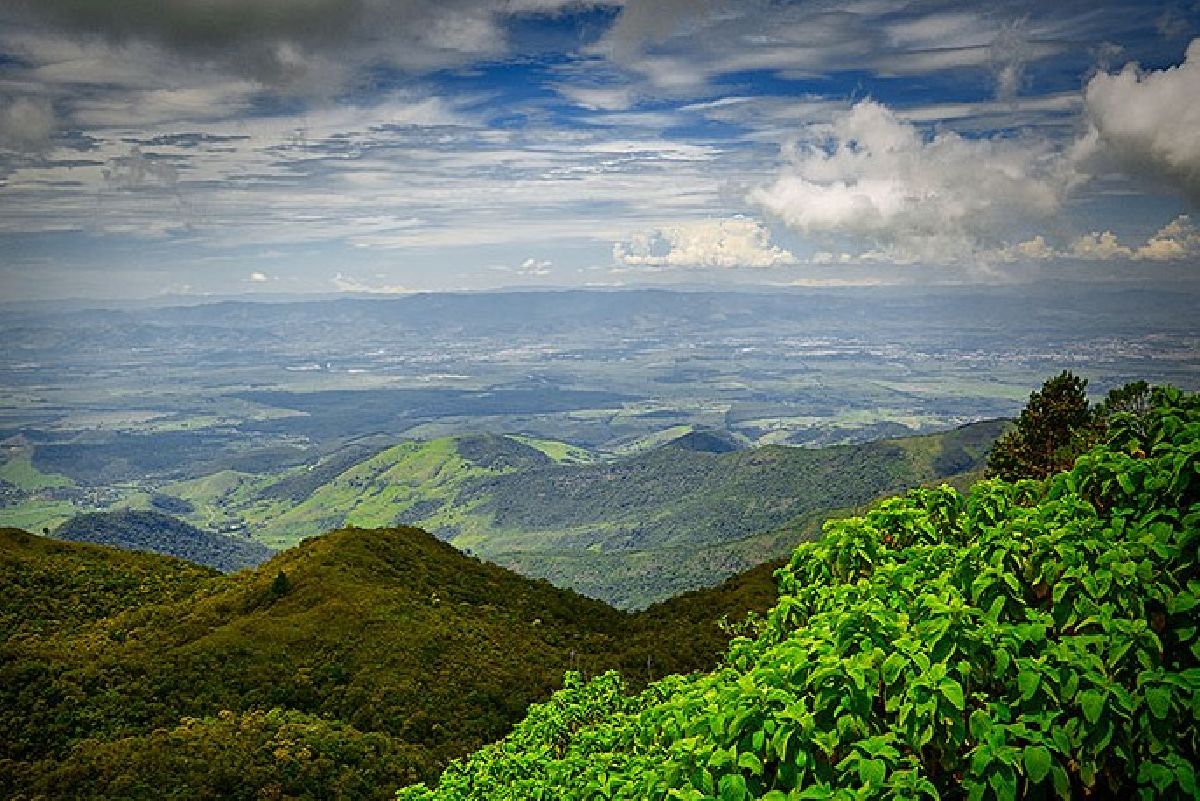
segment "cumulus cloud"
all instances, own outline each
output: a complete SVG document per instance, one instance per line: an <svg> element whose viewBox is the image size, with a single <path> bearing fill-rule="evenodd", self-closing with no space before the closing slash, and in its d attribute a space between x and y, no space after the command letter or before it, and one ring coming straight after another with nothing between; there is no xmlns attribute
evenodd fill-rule
<svg viewBox="0 0 1200 801"><path fill-rule="evenodd" d="M51 104L44 99L20 97L4 101L0 101L0 148L21 152L37 152L48 148L55 126L55 116Z"/></svg>
<svg viewBox="0 0 1200 801"><path fill-rule="evenodd" d="M998 138L967 139L949 131L928 138L915 125L902 121L887 107L869 100L860 102L828 124L808 126L797 143L785 149L789 162L773 183L751 190L747 200L809 236L848 236L871 241L882 255L898 261L951 261L977 252L988 240L997 240L1014 220L1055 214L1066 192L1080 179L1068 162L1042 143Z"/></svg>
<svg viewBox="0 0 1200 801"><path fill-rule="evenodd" d="M1200 204L1200 109L1200 38L1189 45L1184 63L1163 70L1143 71L1135 64L1128 64L1118 73L1097 73L1088 83L1084 93L1086 113L1092 127L1092 134L1129 172L1167 180L1180 187L1193 203Z"/></svg>
<svg viewBox="0 0 1200 801"><path fill-rule="evenodd" d="M1180 215L1148 239L1146 243L1135 251L1135 258L1156 261L1163 261L1193 258L1200 258L1200 231L1187 215Z"/></svg>
<svg viewBox="0 0 1200 801"><path fill-rule="evenodd" d="M1088 260L1109 260L1127 258L1133 255L1133 250L1121 244L1115 234L1109 230L1103 232L1093 232L1078 237L1071 243L1066 255L1076 258Z"/></svg>
<svg viewBox="0 0 1200 801"><path fill-rule="evenodd" d="M613 250L614 262L625 267L678 268L768 268L797 263L793 253L770 243L770 231L758 221L743 217L734 217L684 222L635 235L629 241L615 244Z"/></svg>
<svg viewBox="0 0 1200 801"><path fill-rule="evenodd" d="M1002 261L1034 261L1064 258L1088 261L1106 261L1123 260L1164 262L1200 258L1200 231L1187 215L1180 215L1162 227L1140 245L1124 244L1113 231L1093 231L1074 238L1062 249L1053 247L1040 235L997 251L995 255Z"/></svg>

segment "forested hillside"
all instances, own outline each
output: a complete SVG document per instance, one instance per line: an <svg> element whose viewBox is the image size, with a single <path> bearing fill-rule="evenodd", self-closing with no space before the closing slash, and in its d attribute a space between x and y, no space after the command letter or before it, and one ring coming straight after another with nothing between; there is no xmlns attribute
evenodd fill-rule
<svg viewBox="0 0 1200 801"><path fill-rule="evenodd" d="M76 516L54 530L53 536L59 539L108 545L131 550L147 551L172 556L227 572L257 566L271 557L275 551L255 541L203 531L170 515L155 511L122 510L104 513L92 513Z"/></svg>
<svg viewBox="0 0 1200 801"><path fill-rule="evenodd" d="M49 539L11 530L0 532L0 583L3 587L0 652L0 784L12 798L383 798L399 785L433 777L446 762L503 735L531 703L548 697L568 670L597 673L618 668L633 684L714 665L730 637L716 622L768 609L775 594L769 571L762 569L707 593L695 593L636 616L470 558L419 530L344 530L307 541L258 569L227 576L166 557Z"/></svg>
<svg viewBox="0 0 1200 801"><path fill-rule="evenodd" d="M1005 422L991 420L936 434L817 449L775 446L730 451L696 436L617 459L587 463L586 453L562 443L492 435L405 442L386 449L348 467L335 457L311 470L300 467L272 477L227 471L167 488L193 507L192 522L228 521L270 545L285 547L308 535L345 525L383 527L401 524L420 526L462 549L513 569L624 607L642 607L686 591L713 584L763 562L785 557L802 538L815 535L826 516L914 486L977 476Z"/></svg>
<svg viewBox="0 0 1200 801"><path fill-rule="evenodd" d="M822 540L800 546L779 575L780 596L759 636L734 641L721 667L710 674L667 678L632 696L615 673L582 683L577 677L549 703L534 708L511 736L447 770L433 791L419 786L400 791L402 801L593 799L720 801L819 799L1195 798L1200 722L1200 645L1195 624L1200 578L1200 397L1162 388L1149 394L1149 408L1110 416L1101 443L1078 457L1072 469L1042 480L981 480L965 496L948 487L915 490L857 517L830 523Z"/></svg>

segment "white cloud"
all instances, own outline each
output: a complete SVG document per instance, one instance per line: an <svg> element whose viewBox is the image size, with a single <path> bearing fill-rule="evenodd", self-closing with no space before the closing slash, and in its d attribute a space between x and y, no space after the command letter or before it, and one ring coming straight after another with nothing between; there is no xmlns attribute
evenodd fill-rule
<svg viewBox="0 0 1200 801"><path fill-rule="evenodd" d="M1080 236L1073 241L1065 254L1075 258L1087 260L1109 260L1127 258L1133 256L1133 250L1121 244L1114 233L1110 231L1103 232L1093 232Z"/></svg>
<svg viewBox="0 0 1200 801"><path fill-rule="evenodd" d="M338 272L331 281L338 291L354 293L375 294L410 294L417 291L401 285L377 284L368 284L348 275Z"/></svg>
<svg viewBox="0 0 1200 801"><path fill-rule="evenodd" d="M265 283L271 279L264 273L255 271L249 274L248 278L247 280L253 283Z"/></svg>
<svg viewBox="0 0 1200 801"><path fill-rule="evenodd" d="M1180 215L1162 227L1141 245L1124 244L1113 231L1095 231L1076 237L1063 249L1054 248L1040 235L997 251L991 255L1003 261L1042 261L1063 258L1090 261L1109 261L1120 260L1165 262L1200 258L1200 231L1187 215Z"/></svg>
<svg viewBox="0 0 1200 801"><path fill-rule="evenodd" d="M1180 215L1148 239L1146 243L1135 251L1135 258L1143 260L1161 261L1178 260L1192 258L1200 258L1200 231L1187 215Z"/></svg>
<svg viewBox="0 0 1200 801"><path fill-rule="evenodd" d="M530 257L526 259L516 271L517 275L533 277L537 277L549 275L552 271L552 262L548 260L541 260Z"/></svg>
<svg viewBox="0 0 1200 801"><path fill-rule="evenodd" d="M992 71L996 86L996 97L1003 101L1011 101L1015 99L1024 83L1026 66L1031 57L1031 46L1026 35L1023 22L1019 21L1003 27L989 46Z"/></svg>
<svg viewBox="0 0 1200 801"><path fill-rule="evenodd" d="M928 138L915 126L901 120L887 107L870 100L860 102L828 124L807 126L797 144L785 149L790 162L771 184L751 190L747 199L802 233L814 236L848 236L871 241L883 256L894 260L945 262L973 254L986 242L1000 239L1014 220L1051 215L1059 209L1063 196L1080 178L1067 162L1040 142L993 138L967 139L949 131Z"/></svg>
<svg viewBox="0 0 1200 801"><path fill-rule="evenodd" d="M1098 73L1088 83L1084 93L1087 116L1099 141L1131 172L1167 179L1181 187L1193 202L1200 204L1200 119L1200 38L1189 45L1183 64L1162 70L1146 72L1129 63L1118 74Z"/></svg>
<svg viewBox="0 0 1200 801"><path fill-rule="evenodd" d="M686 268L767 268L797 263L795 256L786 250L771 244L769 231L758 221L741 217L682 222L635 235L629 241L615 244L613 250L614 261L625 267Z"/></svg>
<svg viewBox="0 0 1200 801"><path fill-rule="evenodd" d="M578 86L564 83L555 85L555 90L560 94L580 106L590 110L613 111L625 111L634 105L636 97L634 91L631 87L612 87Z"/></svg>
<svg viewBox="0 0 1200 801"><path fill-rule="evenodd" d="M0 108L0 149L9 149L21 152L37 152L47 148L55 127L55 114L49 102L44 99L20 97L1 102Z"/></svg>

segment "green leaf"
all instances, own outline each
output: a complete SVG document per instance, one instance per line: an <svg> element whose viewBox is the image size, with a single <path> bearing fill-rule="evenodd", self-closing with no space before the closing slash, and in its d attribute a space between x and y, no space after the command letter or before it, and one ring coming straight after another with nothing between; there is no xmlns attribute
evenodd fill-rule
<svg viewBox="0 0 1200 801"><path fill-rule="evenodd" d="M1057 765L1053 765L1051 769L1051 774L1052 782L1056 792L1060 797L1069 801L1071 798L1071 785L1069 777L1065 770Z"/></svg>
<svg viewBox="0 0 1200 801"><path fill-rule="evenodd" d="M1148 688L1146 691L1146 697L1147 703L1153 715L1157 718L1164 719L1169 715L1171 704L1171 692L1169 688Z"/></svg>
<svg viewBox="0 0 1200 801"><path fill-rule="evenodd" d="M954 706L960 711L965 708L964 696L962 687L958 682L952 679L946 678L941 681L939 688L944 697Z"/></svg>
<svg viewBox="0 0 1200 801"><path fill-rule="evenodd" d="M859 762L858 769L860 780L865 784L875 784L882 785L886 778L886 765L882 760L870 759L866 759Z"/></svg>
<svg viewBox="0 0 1200 801"><path fill-rule="evenodd" d="M744 778L739 774L727 774L720 779L718 789L718 797L719 801L745 801L748 796L747 786Z"/></svg>
<svg viewBox="0 0 1200 801"><path fill-rule="evenodd" d="M1197 598L1190 592L1184 590L1172 598L1168 603L1168 611L1173 614L1179 614L1192 610L1197 604Z"/></svg>
<svg viewBox="0 0 1200 801"><path fill-rule="evenodd" d="M757 755L751 752L744 752L739 755L737 762L738 767L744 769L748 770L754 775L758 776L762 774L763 770L763 764Z"/></svg>
<svg viewBox="0 0 1200 801"><path fill-rule="evenodd" d="M1050 751L1043 746L1026 746L1023 755L1026 774L1032 783L1040 783L1045 779L1050 770L1053 761Z"/></svg>
<svg viewBox="0 0 1200 801"><path fill-rule="evenodd" d="M986 738L992 727L992 722L988 713L983 709L973 711L969 719L969 730L973 738L977 741L981 741Z"/></svg>
<svg viewBox="0 0 1200 801"><path fill-rule="evenodd" d="M1190 764L1181 761L1176 768L1176 778L1181 788L1189 795L1195 795L1196 789L1196 781L1195 770Z"/></svg>
<svg viewBox="0 0 1200 801"><path fill-rule="evenodd" d="M907 661L903 656L897 653L893 653L886 658L881 667L882 674L885 684L890 685L896 681Z"/></svg>
<svg viewBox="0 0 1200 801"><path fill-rule="evenodd" d="M1085 718L1090 724L1095 725L1099 720L1104 708L1106 698L1104 693L1094 690L1088 690L1078 694L1078 700L1084 714Z"/></svg>
<svg viewBox="0 0 1200 801"><path fill-rule="evenodd" d="M1031 670L1022 670L1018 676L1018 686L1023 700L1029 700L1035 695L1040 685L1041 677L1039 673Z"/></svg>
<svg viewBox="0 0 1200 801"><path fill-rule="evenodd" d="M1015 774L1006 766L990 774L988 781L994 792L998 801L1015 801L1017 794L1017 783Z"/></svg>

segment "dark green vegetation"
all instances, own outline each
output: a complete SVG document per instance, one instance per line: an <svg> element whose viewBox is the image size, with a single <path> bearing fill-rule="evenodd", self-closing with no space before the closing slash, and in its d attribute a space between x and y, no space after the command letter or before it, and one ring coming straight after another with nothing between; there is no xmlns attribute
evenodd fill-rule
<svg viewBox="0 0 1200 801"><path fill-rule="evenodd" d="M447 762L504 735L532 702L546 699L568 671L620 670L635 687L665 675L712 667L731 637L715 622L769 609L775 594L769 570L764 569L633 615L468 557L419 530L403 528L387 530L344 530L307 541L255 570L227 575L154 554L131 552L0 529L0 729L0 784L7 798L388 798L396 786L433 778Z"/></svg>
<svg viewBox="0 0 1200 801"><path fill-rule="evenodd" d="M1054 473L1070 469L1077 457L1106 438L1108 425L1118 415L1127 415L1123 424L1138 426L1138 421L1151 410L1153 392L1145 381L1133 382L1112 390L1101 403L1091 407L1086 392L1087 380L1065 371L1045 382L1041 390L1033 392L1012 429L997 441L988 458L988 473L1009 480L1024 478L1044 478Z"/></svg>
<svg viewBox="0 0 1200 801"><path fill-rule="evenodd" d="M777 446L737 449L729 438L699 431L620 459L584 463L587 453L562 443L496 435L472 435L398 444L351 464L329 457L342 471L332 476L325 462L264 477L227 471L165 488L194 507L191 522L214 521L280 547L338 526L385 527L399 524L419 526L463 549L526 575L542 578L622 607L639 608L688 590L711 585L769 559L784 558L801 539L817 534L821 522L833 511L862 506L883 495L949 479L966 480L981 470L987 450L1006 424L992 420L930 435L815 449ZM314 473L328 478L321 483L309 480Z"/></svg>
<svg viewBox="0 0 1200 801"><path fill-rule="evenodd" d="M172 556L227 572L257 566L271 557L274 551L254 541L207 532L169 515L154 511L125 511L77 515L56 529L52 536L64 540L109 545L129 550L147 551Z"/></svg>
<svg viewBox="0 0 1200 801"><path fill-rule="evenodd" d="M1072 469L1039 481L981 480L965 496L950 488L914 490L859 517L832 522L821 541L801 545L779 575L780 597L758 636L734 641L721 668L709 674L667 678L632 696L615 673L584 683L574 680L548 703L536 706L510 736L446 770L435 790L415 787L400 791L402 801L613 799L711 801L814 799L947 799L1086 798L1194 799L1200 746L1200 644L1196 623L1200 586L1200 398L1170 389L1154 389L1144 413L1115 412L1106 420L1104 441L1079 457Z"/></svg>

